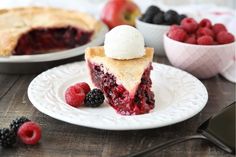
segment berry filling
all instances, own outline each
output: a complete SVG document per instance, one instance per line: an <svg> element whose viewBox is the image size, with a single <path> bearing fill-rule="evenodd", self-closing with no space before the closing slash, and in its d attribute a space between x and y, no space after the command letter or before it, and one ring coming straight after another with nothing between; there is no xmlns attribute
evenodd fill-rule
<svg viewBox="0 0 236 157"><path fill-rule="evenodd" d="M117 84L116 77L113 75L107 72L105 73L103 69L104 69L103 65L98 65L88 62L88 65L90 70L90 74L94 85L101 89L104 93L106 97L108 102L119 114L124 115L135 115L147 113L152 109L154 108L154 104L155 102L154 98L154 94L151 90L152 80L151 82L150 76L150 72L152 68L151 64L147 67L142 76L141 81L137 88L136 92L133 97L121 84Z"/></svg>
<svg viewBox="0 0 236 157"><path fill-rule="evenodd" d="M94 32L83 31L85 30L75 28L70 26L66 27L58 28L40 28L34 29L22 35L19 40L12 54L15 55L27 55L43 53L53 51L59 50L63 50L77 47L78 46L83 45L89 42L93 33Z"/></svg>

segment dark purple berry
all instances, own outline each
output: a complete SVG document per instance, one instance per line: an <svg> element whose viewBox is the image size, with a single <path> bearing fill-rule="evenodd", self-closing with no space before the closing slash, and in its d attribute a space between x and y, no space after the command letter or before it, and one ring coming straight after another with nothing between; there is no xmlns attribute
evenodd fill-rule
<svg viewBox="0 0 236 157"><path fill-rule="evenodd" d="M180 24L182 20L183 19L187 17L185 14L182 14L178 16L178 21L177 19L178 24Z"/></svg>
<svg viewBox="0 0 236 157"><path fill-rule="evenodd" d="M145 13L145 15L152 15L153 16L159 12L160 12L160 8L159 8L156 6L152 5L148 7Z"/></svg>
<svg viewBox="0 0 236 157"><path fill-rule="evenodd" d="M144 15L142 19L143 22L152 23L153 19L153 16L148 15Z"/></svg>
<svg viewBox="0 0 236 157"><path fill-rule="evenodd" d="M5 147L12 147L16 142L16 135L14 131L15 130L13 130L6 128L2 128L4 129L0 129L0 146Z"/></svg>
<svg viewBox="0 0 236 157"><path fill-rule="evenodd" d="M165 12L164 17L165 22L170 25L175 24L177 23L178 19L178 13L176 11L172 10L167 10L169 11Z"/></svg>
<svg viewBox="0 0 236 157"><path fill-rule="evenodd" d="M164 19L164 13L162 12L160 12L154 16L153 21L154 24L163 24L165 22Z"/></svg>
<svg viewBox="0 0 236 157"><path fill-rule="evenodd" d="M10 129L14 131L16 135L17 133L17 132L20 126L26 122L31 121L29 119L23 116L18 118L15 119L15 121L14 119L10 125Z"/></svg>
<svg viewBox="0 0 236 157"><path fill-rule="evenodd" d="M90 91L86 96L84 102L86 106L91 107L97 107L101 105L104 101L105 98L102 91L99 89L94 89Z"/></svg>

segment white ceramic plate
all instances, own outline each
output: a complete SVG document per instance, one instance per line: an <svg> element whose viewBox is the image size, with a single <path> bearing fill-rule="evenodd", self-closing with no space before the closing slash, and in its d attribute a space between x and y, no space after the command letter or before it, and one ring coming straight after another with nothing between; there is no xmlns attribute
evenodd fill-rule
<svg viewBox="0 0 236 157"><path fill-rule="evenodd" d="M102 26L100 31L95 34L90 42L82 46L79 46L79 47L67 50L50 53L33 55L28 55L14 56L0 57L0 63L21 63L38 62L51 61L69 58L77 56L83 54L85 49L86 48L88 47L101 45L104 41L105 35L108 31L108 27L104 24L102 22Z"/></svg>
<svg viewBox="0 0 236 157"><path fill-rule="evenodd" d="M87 73L85 62L75 62L77 63L68 64L53 68L38 75L30 84L28 88L28 96L33 105L40 111L54 118L73 124L94 128L112 130L129 130L140 129L157 128L177 123L187 119L195 115L201 111L206 104L208 98L208 94L206 88L198 79L184 71L162 64L153 63L153 69L151 76L153 83L153 90L155 94L155 109L151 112L147 114L131 116L124 116L117 114L115 110L107 104L105 102L101 107L95 108L90 108L86 107L76 108L70 106L65 103L64 96L64 92L69 86L82 81L90 82Z"/></svg>

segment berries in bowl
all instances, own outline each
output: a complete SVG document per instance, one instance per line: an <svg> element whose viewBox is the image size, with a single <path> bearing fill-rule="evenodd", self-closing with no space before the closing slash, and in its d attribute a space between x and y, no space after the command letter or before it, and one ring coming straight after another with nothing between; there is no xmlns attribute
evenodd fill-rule
<svg viewBox="0 0 236 157"><path fill-rule="evenodd" d="M210 20L206 19L201 20L199 23L192 18L186 18L182 20L180 25L172 25L169 30L164 36L164 45L167 56L172 65L179 68L189 72L199 78L209 78L214 76L223 71L233 62L233 58L235 54L235 46L236 48L235 38L232 34L227 31L226 27L222 24L212 24Z"/></svg>
<svg viewBox="0 0 236 157"><path fill-rule="evenodd" d="M165 12L156 6L150 6L142 16L136 19L136 26L139 31L143 34L145 41L146 46L155 48L155 52L159 55L165 55L164 51L163 42L163 36L169 29L170 25L175 24L179 24L182 19L186 17L186 15L180 14L173 10L169 10Z"/></svg>

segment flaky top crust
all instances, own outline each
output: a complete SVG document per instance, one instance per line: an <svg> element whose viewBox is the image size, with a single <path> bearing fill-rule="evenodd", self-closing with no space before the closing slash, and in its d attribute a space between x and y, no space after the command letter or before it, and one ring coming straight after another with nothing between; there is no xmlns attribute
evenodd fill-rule
<svg viewBox="0 0 236 157"><path fill-rule="evenodd" d="M124 60L119 60L110 58L105 56L104 49L103 47L94 47L90 48L87 48L85 52L85 58L88 63L88 61L94 64L98 64L98 65L102 64L104 68L104 71L112 74L117 78L117 82L118 84L122 84L130 93L134 93L135 92L137 87L141 82L141 78L145 70L152 62L154 52L154 48L145 48L145 54L143 57L134 59Z"/></svg>
<svg viewBox="0 0 236 157"><path fill-rule="evenodd" d="M69 26L82 29L86 31L93 31L96 33L101 28L101 23L91 16L85 13L80 12L76 11L72 11L55 8L31 7L22 8L4 9L0 10L0 56L9 56L14 49L21 35L33 29L42 28L59 28Z"/></svg>

